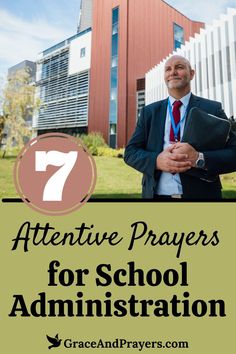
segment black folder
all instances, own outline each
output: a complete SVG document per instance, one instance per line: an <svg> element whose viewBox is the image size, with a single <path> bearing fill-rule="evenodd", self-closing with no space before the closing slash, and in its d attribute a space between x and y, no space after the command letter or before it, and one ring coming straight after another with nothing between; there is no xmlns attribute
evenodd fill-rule
<svg viewBox="0 0 236 354"><path fill-rule="evenodd" d="M182 142L186 142L193 146L196 150L202 152L210 150L215 150L224 148L228 140L231 127L231 123L226 119L220 118L205 112L197 107L193 107L189 112L186 122L182 139Z"/></svg>
<svg viewBox="0 0 236 354"><path fill-rule="evenodd" d="M193 107L189 112L185 126L183 136L181 141L189 143L192 146L198 151L202 152L212 150L223 149L225 146L229 137L231 127L231 123L227 119L223 119L207 113L197 107ZM184 173L210 182L217 180L217 176L209 175L208 171L206 170L196 168L192 168Z"/></svg>

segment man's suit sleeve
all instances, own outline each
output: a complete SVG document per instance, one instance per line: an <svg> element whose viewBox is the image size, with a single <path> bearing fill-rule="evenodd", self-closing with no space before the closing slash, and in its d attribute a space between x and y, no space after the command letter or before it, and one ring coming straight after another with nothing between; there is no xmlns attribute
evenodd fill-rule
<svg viewBox="0 0 236 354"><path fill-rule="evenodd" d="M156 169L156 159L158 154L157 152L149 151L147 149L147 141L149 132L148 129L148 124L147 122L151 115L151 111L148 111L145 106L141 112L136 128L133 135L130 140L125 150L124 161L129 165L139 171L145 174L149 175L153 177Z"/></svg>
<svg viewBox="0 0 236 354"><path fill-rule="evenodd" d="M221 174L228 173L236 171L236 137L235 133L231 131L229 137L229 139L224 149L208 151L203 151L207 170L211 174ZM221 118L228 119L225 113L222 109L221 104L218 104L218 108L215 115Z"/></svg>

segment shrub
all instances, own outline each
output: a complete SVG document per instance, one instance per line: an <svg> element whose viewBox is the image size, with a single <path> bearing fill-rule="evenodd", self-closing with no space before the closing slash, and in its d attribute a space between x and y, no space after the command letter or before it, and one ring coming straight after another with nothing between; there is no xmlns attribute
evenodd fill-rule
<svg viewBox="0 0 236 354"><path fill-rule="evenodd" d="M97 151L98 153L97 155L99 156L114 157L122 158L124 155L124 149L113 149L109 147L98 147Z"/></svg>
<svg viewBox="0 0 236 354"><path fill-rule="evenodd" d="M104 139L100 132L93 132L87 135L84 134L80 136L80 138L91 154L97 156L115 157L122 158L124 155L124 149L113 149L111 148L106 144Z"/></svg>
<svg viewBox="0 0 236 354"><path fill-rule="evenodd" d="M0 149L0 158L11 157L17 157L21 150L18 146L14 146L16 147L11 147L7 150L7 154L6 151L4 148Z"/></svg>
<svg viewBox="0 0 236 354"><path fill-rule="evenodd" d="M97 132L93 132L87 135L84 134L79 137L92 155L98 155L98 148L101 147L107 147L107 145L101 133Z"/></svg>

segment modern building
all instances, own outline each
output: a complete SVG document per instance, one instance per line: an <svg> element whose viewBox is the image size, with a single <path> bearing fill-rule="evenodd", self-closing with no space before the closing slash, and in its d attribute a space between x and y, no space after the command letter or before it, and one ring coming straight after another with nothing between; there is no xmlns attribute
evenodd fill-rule
<svg viewBox="0 0 236 354"><path fill-rule="evenodd" d="M36 63L28 60L25 60L9 68L7 78L8 82L12 80L14 76L23 71L27 71L28 75L27 76L27 83L30 85L35 85L36 75ZM5 122L4 117L0 115L0 148L4 148L6 144L7 139L7 135L8 137L10 132L9 124L4 124ZM33 118L31 110L29 106L24 116L24 119L27 126L30 130L32 127L32 122ZM27 142L29 138L28 137L24 137L25 142ZM13 145L16 144L14 140Z"/></svg>
<svg viewBox="0 0 236 354"><path fill-rule="evenodd" d="M134 130L138 112L144 103L145 87L145 74L148 70L174 50L180 46L203 27L204 23L192 21L177 10L161 0L93 0L92 37L90 82L88 131L101 131L111 147L124 146Z"/></svg>
<svg viewBox="0 0 236 354"><path fill-rule="evenodd" d="M148 69L160 61L172 51L180 46L203 27L204 23L192 21L162 0L81 0L80 16L78 28L78 34L44 51L37 60L37 82L38 94L42 103L38 115L34 117L33 127L38 134L55 131L76 135L80 133L96 131L101 132L108 144L112 147L122 147L126 144L134 129L139 111L145 102L145 74Z"/></svg>
<svg viewBox="0 0 236 354"><path fill-rule="evenodd" d="M92 27L92 12L93 0L80 0L80 10L78 24L77 32L82 32L87 29Z"/></svg>
<svg viewBox="0 0 236 354"><path fill-rule="evenodd" d="M27 81L28 81L30 85L35 85L36 75L36 63L28 60L25 60L13 66L8 69L8 80L11 80L11 76L12 77L19 72L23 71L27 71L27 72L29 76ZM25 121L28 127L31 128L32 126L32 121L33 117L31 111L30 114L29 112L25 118Z"/></svg>
<svg viewBox="0 0 236 354"><path fill-rule="evenodd" d="M27 70L29 74L30 78L30 81L35 82L36 74L36 63L28 60L25 60L13 66L8 69L8 79L10 79L13 75L22 70Z"/></svg>
<svg viewBox="0 0 236 354"><path fill-rule="evenodd" d="M196 75L192 83L192 92L199 96L219 101L222 103L227 116L236 118L236 97L235 93L236 87L236 8L229 8L226 15L221 15L219 19L214 21L212 25L207 25L205 29L201 29L199 34L197 34L178 49L146 73L146 94L145 103L149 104L157 100L161 100L167 96L167 91L163 79L163 71L166 60L173 54L178 54L188 58L193 68L195 69Z"/></svg>
<svg viewBox="0 0 236 354"><path fill-rule="evenodd" d="M42 52L39 56L37 62L37 74L36 78L37 94L41 101L41 105L38 113L34 117L33 128L37 133L37 135L53 131L66 133L71 135L75 135L87 132L88 122L89 81L90 71L91 39L91 27L69 38Z"/></svg>

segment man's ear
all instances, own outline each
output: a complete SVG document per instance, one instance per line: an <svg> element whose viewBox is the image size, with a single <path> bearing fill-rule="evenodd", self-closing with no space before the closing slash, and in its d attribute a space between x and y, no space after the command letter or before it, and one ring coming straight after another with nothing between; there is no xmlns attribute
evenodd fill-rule
<svg viewBox="0 0 236 354"><path fill-rule="evenodd" d="M192 80L193 79L195 74L195 70L193 69L191 69L190 72L190 79Z"/></svg>

